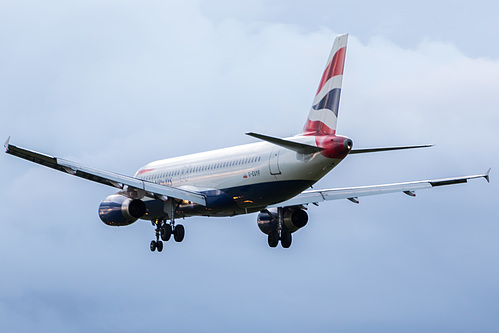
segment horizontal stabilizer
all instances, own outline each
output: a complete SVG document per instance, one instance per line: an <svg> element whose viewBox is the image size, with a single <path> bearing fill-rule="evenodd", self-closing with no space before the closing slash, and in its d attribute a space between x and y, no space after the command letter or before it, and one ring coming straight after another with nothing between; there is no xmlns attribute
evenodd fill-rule
<svg viewBox="0 0 499 333"><path fill-rule="evenodd" d="M305 144L274 137L264 135L251 132L245 134L259 139L294 151L298 153L305 154L310 154L319 152L324 149L318 147Z"/></svg>
<svg viewBox="0 0 499 333"><path fill-rule="evenodd" d="M360 149L352 149L350 153L349 154L369 153L374 152L388 151L397 150L413 149L420 148L425 148L435 146L432 144L428 144L424 145L419 145L407 146L387 147L370 148Z"/></svg>

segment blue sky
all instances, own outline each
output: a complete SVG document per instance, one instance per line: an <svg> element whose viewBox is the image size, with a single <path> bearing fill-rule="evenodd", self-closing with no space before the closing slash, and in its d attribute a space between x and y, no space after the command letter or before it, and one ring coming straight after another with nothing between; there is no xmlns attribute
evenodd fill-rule
<svg viewBox="0 0 499 333"><path fill-rule="evenodd" d="M193 218L185 220L186 238L182 244L167 243L162 254L149 252L148 245L154 230L148 222L138 222L128 227L112 228L99 222L97 206L114 189L58 173L4 154L0 158L1 200L4 214L0 226L0 328L7 331L72 332L198 331L205 332L291 332L335 330L345 332L498 331L499 257L495 170L498 164L499 49L494 40L498 28L493 2L456 2L450 9L445 2L355 2L339 4L318 0L306 2L263 1L241 4L225 1L142 2L126 1L5 1L0 4L0 133L16 144L101 168L131 175L148 161L255 141L243 133L253 131L278 136L292 135L302 129L335 34L350 32L337 132L352 138L356 147L434 143L434 149L351 156L315 186L320 189L483 173L492 166L491 183L479 180L463 185L418 192L416 198L395 194L362 199L358 206L344 199L309 208L309 225L295 234L291 249L268 249L265 236L257 229L256 214L225 219Z"/></svg>

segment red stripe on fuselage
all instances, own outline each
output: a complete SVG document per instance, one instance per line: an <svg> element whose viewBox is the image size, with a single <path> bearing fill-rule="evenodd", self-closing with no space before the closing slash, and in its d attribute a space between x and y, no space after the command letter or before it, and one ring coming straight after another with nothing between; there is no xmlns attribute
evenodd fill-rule
<svg viewBox="0 0 499 333"><path fill-rule="evenodd" d="M149 172L155 170L153 169L141 169L143 170L139 170L137 173L137 175L138 175Z"/></svg>
<svg viewBox="0 0 499 333"><path fill-rule="evenodd" d="M331 61L328 65L324 72L318 89L316 95L320 92L322 88L329 79L333 77L338 75L342 75L344 67L346 51L346 46L338 50Z"/></svg>

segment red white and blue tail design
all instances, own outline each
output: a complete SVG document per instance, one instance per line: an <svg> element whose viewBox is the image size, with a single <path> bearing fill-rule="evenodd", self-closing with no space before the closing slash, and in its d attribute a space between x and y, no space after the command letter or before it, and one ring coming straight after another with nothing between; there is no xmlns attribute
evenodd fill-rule
<svg viewBox="0 0 499 333"><path fill-rule="evenodd" d="M339 104L342 82L348 34L337 36L334 42L333 47L315 97L306 123L303 132L304 135L334 135L336 131Z"/></svg>

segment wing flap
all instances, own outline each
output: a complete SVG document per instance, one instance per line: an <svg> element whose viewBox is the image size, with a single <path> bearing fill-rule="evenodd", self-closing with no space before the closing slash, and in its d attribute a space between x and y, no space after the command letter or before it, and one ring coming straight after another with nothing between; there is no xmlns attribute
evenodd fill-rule
<svg viewBox="0 0 499 333"><path fill-rule="evenodd" d="M445 180L433 181L429 183L434 187L438 186L442 186L456 184L463 183L467 183L467 179L448 179L450 180Z"/></svg>
<svg viewBox="0 0 499 333"><path fill-rule="evenodd" d="M176 199L185 200L206 206L206 200L205 196L199 193L184 190L153 183L132 177L83 165L78 163L59 158L17 146L11 145L8 140L5 145L6 153L31 161L38 164L82 178L109 186L120 188L127 186L145 191L147 195L156 198L172 197Z"/></svg>

